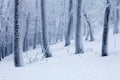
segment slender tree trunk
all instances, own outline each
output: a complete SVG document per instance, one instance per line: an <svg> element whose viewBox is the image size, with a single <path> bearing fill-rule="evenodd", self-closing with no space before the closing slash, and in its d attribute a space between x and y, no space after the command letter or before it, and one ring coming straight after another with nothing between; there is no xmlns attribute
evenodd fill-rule
<svg viewBox="0 0 120 80"><path fill-rule="evenodd" d="M107 3L109 6L107 6L105 12L104 25L103 35L102 48L102 56L107 56L108 54L108 40L109 26L109 19L110 13L110 9L111 5L110 7L110 1L108 0L107 1Z"/></svg>
<svg viewBox="0 0 120 80"><path fill-rule="evenodd" d="M88 40L88 36L90 35L90 41L94 41L94 35L93 37L92 27L89 20L88 19L87 15L83 10L84 16L88 24L88 30L86 40Z"/></svg>
<svg viewBox="0 0 120 80"><path fill-rule="evenodd" d="M4 0L0 0L0 48L2 52L2 17L3 4ZM1 51L0 53L0 62L2 57L2 53Z"/></svg>
<svg viewBox="0 0 120 80"><path fill-rule="evenodd" d="M11 55L13 52L13 35L11 38Z"/></svg>
<svg viewBox="0 0 120 80"><path fill-rule="evenodd" d="M19 11L19 7L20 1L18 0L14 0L15 4L14 9L15 7L14 17L15 21L14 28L14 62L16 67L20 67L23 66L22 61L22 54L20 48L20 29L19 18L20 20Z"/></svg>
<svg viewBox="0 0 120 80"><path fill-rule="evenodd" d="M4 43L5 47L5 56L8 56L8 43L9 45L8 38L8 33L7 35L8 31L8 26L6 24L5 28L6 26L5 35L5 45Z"/></svg>
<svg viewBox="0 0 120 80"><path fill-rule="evenodd" d="M34 41L33 48L35 49L37 46L37 33L38 21L38 0L36 0L36 13L35 24L35 28Z"/></svg>
<svg viewBox="0 0 120 80"><path fill-rule="evenodd" d="M86 36L85 40L87 41L89 37L90 33L88 26L85 28L87 28L86 32Z"/></svg>
<svg viewBox="0 0 120 80"><path fill-rule="evenodd" d="M28 13L28 17L26 19L26 29L24 38L23 45L23 50L24 52L29 50L29 46L28 35L29 28L30 18L30 13Z"/></svg>
<svg viewBox="0 0 120 80"><path fill-rule="evenodd" d="M114 32L113 30L114 34L118 34L119 32L119 9L116 8L119 6L119 2L120 2L119 0L114 0L114 30L113 28Z"/></svg>
<svg viewBox="0 0 120 80"><path fill-rule="evenodd" d="M85 36L87 32L87 26L85 22L84 25L84 31L83 36Z"/></svg>
<svg viewBox="0 0 120 80"><path fill-rule="evenodd" d="M1 51L2 49L1 53L2 51L2 59L4 59L5 55L5 47L3 43L2 44Z"/></svg>
<svg viewBox="0 0 120 80"><path fill-rule="evenodd" d="M1 32L2 24L1 26L2 14L2 0L0 2L0 50L2 46L2 32L1 34L2 30ZM2 53L0 51L0 60L1 62Z"/></svg>
<svg viewBox="0 0 120 80"><path fill-rule="evenodd" d="M70 45L71 35L72 28L73 20L73 0L69 0L69 19L67 31L65 39L65 46L69 46Z"/></svg>
<svg viewBox="0 0 120 80"><path fill-rule="evenodd" d="M52 55L49 48L48 37L47 32L46 19L46 11L45 6L46 0L41 0L41 14L42 28L42 44L44 56L45 58L52 57Z"/></svg>
<svg viewBox="0 0 120 80"><path fill-rule="evenodd" d="M39 16L36 16L35 25L35 30L34 37L34 41L33 48L35 49L37 45L37 27L38 23L37 25L38 19L37 17Z"/></svg>
<svg viewBox="0 0 120 80"><path fill-rule="evenodd" d="M75 46L76 51L75 54L84 53L82 41L82 31L81 18L82 14L81 16L82 10L82 0L77 0L77 20L76 33Z"/></svg>

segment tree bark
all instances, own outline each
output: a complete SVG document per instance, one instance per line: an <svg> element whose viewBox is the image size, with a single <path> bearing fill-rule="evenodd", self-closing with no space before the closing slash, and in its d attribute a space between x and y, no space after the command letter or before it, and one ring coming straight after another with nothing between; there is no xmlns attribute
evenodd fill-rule
<svg viewBox="0 0 120 80"><path fill-rule="evenodd" d="M104 27L103 34L102 47L102 56L107 56L108 54L108 40L109 26L109 19L110 13L110 9L111 5L110 7L110 1L108 0L107 1L107 3L109 6L106 7L104 21Z"/></svg>
<svg viewBox="0 0 120 80"><path fill-rule="evenodd" d="M69 46L70 45L71 35L72 28L73 20L73 0L69 0L69 19L68 24L67 31L65 39L65 46Z"/></svg>
<svg viewBox="0 0 120 80"><path fill-rule="evenodd" d="M26 19L26 29L24 38L23 45L23 50L24 52L29 50L29 45L28 34L30 21L30 13L28 13L28 15Z"/></svg>
<svg viewBox="0 0 120 80"><path fill-rule="evenodd" d="M119 6L119 2L120 2L119 0L114 0L114 30L113 28L114 32L113 30L114 34L118 34L119 32L119 9L116 8Z"/></svg>
<svg viewBox="0 0 120 80"><path fill-rule="evenodd" d="M2 18L3 5L4 0L0 0L0 48L2 52ZM2 57L2 53L1 51L0 53L0 62Z"/></svg>
<svg viewBox="0 0 120 80"><path fill-rule="evenodd" d="M36 16L35 23L35 30L34 37L34 41L33 48L36 49L37 43L37 29L38 23L37 25L38 19L37 17L39 16Z"/></svg>
<svg viewBox="0 0 120 80"><path fill-rule="evenodd" d="M81 19L82 5L82 0L77 0L77 20L76 33L75 46L76 51L75 54L84 53L82 41L82 30Z"/></svg>
<svg viewBox="0 0 120 80"><path fill-rule="evenodd" d="M87 41L89 36L90 36L90 41L94 41L94 35L93 37L92 27L89 20L88 19L87 14L83 11L85 19L86 19L88 26L87 34L86 39Z"/></svg>
<svg viewBox="0 0 120 80"><path fill-rule="evenodd" d="M45 58L52 57L52 55L49 48L48 37L47 32L46 19L46 11L45 6L46 0L41 0L41 14L42 28L42 44L44 56Z"/></svg>
<svg viewBox="0 0 120 80"><path fill-rule="evenodd" d="M14 22L15 20L14 25L14 62L16 67L20 67L23 66L22 62L23 64L22 59L22 54L20 48L20 29L19 18L20 20L19 11L19 4L20 4L19 0L14 0L15 3L14 10L15 8L14 12L15 10L14 15L14 20L15 18Z"/></svg>

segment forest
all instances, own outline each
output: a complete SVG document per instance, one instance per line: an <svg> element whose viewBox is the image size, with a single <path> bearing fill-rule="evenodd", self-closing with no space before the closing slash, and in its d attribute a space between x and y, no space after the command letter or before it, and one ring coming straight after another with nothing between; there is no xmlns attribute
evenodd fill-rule
<svg viewBox="0 0 120 80"><path fill-rule="evenodd" d="M120 58L119 60L120 54L120 19L120 0L58 0L4 0L0 0L0 80L57 80L114 80L120 80L119 73L120 75Z"/></svg>

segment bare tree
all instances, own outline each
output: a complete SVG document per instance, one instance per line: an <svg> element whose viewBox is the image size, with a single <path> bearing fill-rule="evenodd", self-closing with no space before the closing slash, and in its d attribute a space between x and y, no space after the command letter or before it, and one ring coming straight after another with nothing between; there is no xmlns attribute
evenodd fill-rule
<svg viewBox="0 0 120 80"><path fill-rule="evenodd" d="M2 28L2 24L1 26L2 18L2 0L0 2L0 50L2 46L2 32L1 34L2 30L1 32ZM0 62L2 57L1 49L0 52Z"/></svg>
<svg viewBox="0 0 120 80"><path fill-rule="evenodd" d="M94 35L93 37L92 27L89 19L88 18L88 17L84 10L83 9L83 13L88 25L87 29L87 33L86 40L88 40L89 35L90 37L90 41L94 41Z"/></svg>
<svg viewBox="0 0 120 80"><path fill-rule="evenodd" d="M50 51L48 40L47 30L46 21L46 7L45 6L46 0L41 0L41 14L42 28L42 44L44 56L45 58L52 57L52 55Z"/></svg>
<svg viewBox="0 0 120 80"><path fill-rule="evenodd" d="M29 45L28 35L30 22L30 13L28 13L28 15L26 19L26 29L24 38L23 45L23 50L24 52L28 50L29 50L29 46L28 43Z"/></svg>
<svg viewBox="0 0 120 80"><path fill-rule="evenodd" d="M82 31L81 18L82 14L81 16L82 10L82 0L77 0L77 20L76 33L75 46L76 51L75 54L83 53L84 52L83 48L82 39Z"/></svg>
<svg viewBox="0 0 120 80"><path fill-rule="evenodd" d="M103 34L102 47L102 56L107 56L108 54L108 39L109 27L109 23L110 9L111 7L110 2L111 1L107 0L107 5L109 6L106 7L104 21L104 27Z"/></svg>
<svg viewBox="0 0 120 80"><path fill-rule="evenodd" d="M14 10L15 8L14 13L14 20L15 18L14 27L14 62L16 67L20 67L23 66L22 61L22 55L20 47L21 43L20 45L20 23L19 25L20 13L19 15L20 1L18 0L14 0L15 3Z"/></svg>
<svg viewBox="0 0 120 80"><path fill-rule="evenodd" d="M35 24L35 28L34 32L35 30L34 37L34 41L33 48L35 49L37 45L37 33L38 21L38 0L36 0L36 13Z"/></svg>
<svg viewBox="0 0 120 80"><path fill-rule="evenodd" d="M38 19L36 15L35 24L35 28L34 32L35 30L34 37L34 41L33 48L36 49L37 43L37 29L38 23L37 25Z"/></svg>
<svg viewBox="0 0 120 80"><path fill-rule="evenodd" d="M73 19L73 0L69 0L69 19L68 24L67 31L65 39L65 46L69 46L70 44L71 33L72 29Z"/></svg>
<svg viewBox="0 0 120 80"><path fill-rule="evenodd" d="M120 1L119 0L115 0L113 1L114 3L114 30L113 28L114 32L113 30L114 34L120 33L119 32L119 9L117 8L119 5Z"/></svg>

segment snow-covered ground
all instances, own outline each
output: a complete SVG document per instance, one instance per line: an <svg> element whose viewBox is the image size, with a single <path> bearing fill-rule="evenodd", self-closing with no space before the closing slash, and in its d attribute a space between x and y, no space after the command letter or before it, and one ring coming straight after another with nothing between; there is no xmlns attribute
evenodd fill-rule
<svg viewBox="0 0 120 80"><path fill-rule="evenodd" d="M84 41L84 47L85 53L83 54L75 55L74 52L75 48L74 47L74 41L72 41L72 44L68 47L64 47L64 43L59 43L51 46L51 50L53 55L53 57L48 59L43 59L41 56L41 49L32 50L28 52L27 51L28 57L27 59L26 54L25 52L24 55L25 66L21 68L15 68L13 62L13 57L12 55L8 57L1 62L0 63L0 80L120 80L120 39L120 35L113 36L112 33L113 32L110 32L109 43L109 55L110 56L101 58L101 42L102 38L101 33L97 32L95 36L95 41L93 42ZM30 65L28 58L29 59L33 62Z"/></svg>

